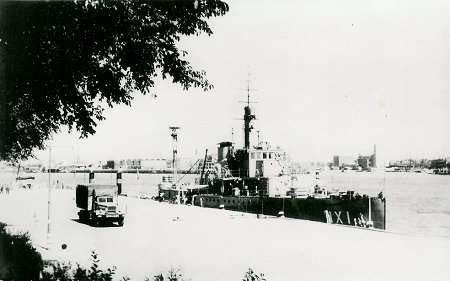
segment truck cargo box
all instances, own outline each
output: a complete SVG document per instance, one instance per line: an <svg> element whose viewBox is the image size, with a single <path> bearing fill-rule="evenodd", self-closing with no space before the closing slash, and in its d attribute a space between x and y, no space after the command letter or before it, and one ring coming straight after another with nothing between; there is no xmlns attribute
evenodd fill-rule
<svg viewBox="0 0 450 281"><path fill-rule="evenodd" d="M92 196L95 190L95 195L98 196L102 196L106 195L117 196L117 186L115 185L105 185L93 184L90 184L86 185L77 185L76 190L76 204L78 208L84 209L88 209L88 197Z"/></svg>

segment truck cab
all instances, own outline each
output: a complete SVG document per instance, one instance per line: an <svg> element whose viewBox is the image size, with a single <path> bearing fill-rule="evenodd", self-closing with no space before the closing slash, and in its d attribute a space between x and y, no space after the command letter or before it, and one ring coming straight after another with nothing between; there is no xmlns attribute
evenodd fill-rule
<svg viewBox="0 0 450 281"><path fill-rule="evenodd" d="M116 199L115 201L113 196L98 196L95 203L97 206L96 208L96 212L97 216L116 217L119 215L118 208L118 203Z"/></svg>
<svg viewBox="0 0 450 281"><path fill-rule="evenodd" d="M97 225L103 222L107 222L116 223L120 226L122 226L124 222L124 213L119 210L117 187L114 185L98 185L90 184L88 185L78 185L76 188L76 200L77 206L81 210L77 213L81 222L88 222Z"/></svg>

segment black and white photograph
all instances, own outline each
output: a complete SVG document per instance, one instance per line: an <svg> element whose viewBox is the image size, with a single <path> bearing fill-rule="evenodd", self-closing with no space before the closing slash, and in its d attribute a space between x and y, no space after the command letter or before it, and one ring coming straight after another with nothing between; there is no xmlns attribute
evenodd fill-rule
<svg viewBox="0 0 450 281"><path fill-rule="evenodd" d="M20 1L0 0L0 281L294 281L298 280L319 281L449 281L450 277L450 2L446 0L53 0Z"/></svg>

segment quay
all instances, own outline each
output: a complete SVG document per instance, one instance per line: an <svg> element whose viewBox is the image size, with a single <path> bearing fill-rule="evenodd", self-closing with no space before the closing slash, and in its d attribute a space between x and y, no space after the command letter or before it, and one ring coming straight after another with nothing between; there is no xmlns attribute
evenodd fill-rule
<svg viewBox="0 0 450 281"><path fill-rule="evenodd" d="M140 169L123 169L119 170L115 169L80 169L68 171L65 171L57 169L52 169L51 168L50 173L111 173L115 174L119 172L121 173L140 174L172 174L174 170L170 169L157 169L159 170L154 169L150 170ZM199 172L197 171L185 170L178 170L179 175L180 174L199 174Z"/></svg>
<svg viewBox="0 0 450 281"><path fill-rule="evenodd" d="M51 233L47 237L47 189L15 189L7 196L0 196L0 221L8 224L11 231L29 231L33 243L45 258L71 262L89 266L91 250L99 254L102 267L117 266L117 276L128 276L133 280L144 280L145 276L153 276L171 268L180 269L185 277L195 281L218 280L242 280L243 273L250 267L256 271L264 273L267 280L275 281L292 280L326 281L379 280L429 280L442 281L450 280L450 240L446 239L395 234L383 231L376 231L301 220L293 220L282 218L259 218L255 215L223 210L171 204L129 197L122 197L127 213L124 227L94 227L78 222L75 204L75 191L68 189L56 189L52 191L52 208ZM64 250L60 247L63 243L68 247ZM43 249L50 244L50 251Z"/></svg>

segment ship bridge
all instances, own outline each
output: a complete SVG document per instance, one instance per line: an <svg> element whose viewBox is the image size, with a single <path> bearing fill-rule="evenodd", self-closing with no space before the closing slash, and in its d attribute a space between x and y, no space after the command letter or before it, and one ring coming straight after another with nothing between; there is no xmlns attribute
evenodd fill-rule
<svg viewBox="0 0 450 281"><path fill-rule="evenodd" d="M248 149L248 153L249 159L248 158L249 177L267 177L278 176L286 172L286 166L287 157L285 152L279 148L272 148L268 145L263 146L259 146Z"/></svg>

